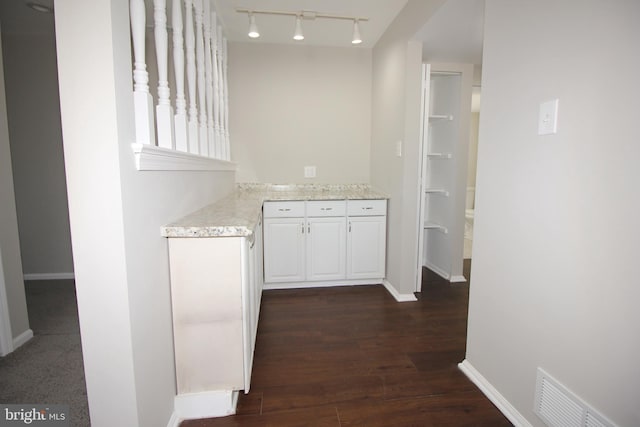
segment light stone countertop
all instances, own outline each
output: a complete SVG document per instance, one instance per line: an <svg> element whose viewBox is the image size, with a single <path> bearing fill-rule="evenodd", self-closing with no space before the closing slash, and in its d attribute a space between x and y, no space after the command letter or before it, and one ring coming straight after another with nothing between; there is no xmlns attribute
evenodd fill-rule
<svg viewBox="0 0 640 427"><path fill-rule="evenodd" d="M190 214L176 221L161 227L161 236L168 237L248 237L252 240L255 228L259 219L263 202L269 201L332 200L363 200L388 199L388 196L364 184L334 185L302 184L296 185L252 184L238 184L235 191L219 201Z"/></svg>

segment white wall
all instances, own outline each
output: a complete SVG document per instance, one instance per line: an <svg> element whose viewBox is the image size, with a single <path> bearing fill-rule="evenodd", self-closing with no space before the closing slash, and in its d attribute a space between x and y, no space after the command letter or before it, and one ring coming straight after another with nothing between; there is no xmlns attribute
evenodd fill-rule
<svg viewBox="0 0 640 427"><path fill-rule="evenodd" d="M371 184L389 194L388 216L387 279L400 294L411 294L415 291L417 270L418 234L420 230L418 223L419 194L418 189L420 179L419 168L421 81L421 70L422 62L421 43L410 41L413 36L445 1L443 0L410 0L392 23L373 49L372 117L371 162ZM402 141L402 157L396 157L396 141Z"/></svg>
<svg viewBox="0 0 640 427"><path fill-rule="evenodd" d="M233 189L234 172L140 172L135 170L131 144L134 140L130 41L128 0L98 0L90 2L75 0L56 3L56 30L64 149L69 199L69 209L83 353L92 426L166 426L172 412L175 387L167 243L160 235L161 226L218 199ZM87 52L91 52L91 60L87 61Z"/></svg>
<svg viewBox="0 0 640 427"><path fill-rule="evenodd" d="M472 111L470 121L470 127L469 150L468 156L467 179L467 187L475 187L476 183L477 159L479 124L480 113Z"/></svg>
<svg viewBox="0 0 640 427"><path fill-rule="evenodd" d="M239 163L238 180L244 182L298 183L368 183L370 174L371 106L371 50L358 48L339 48L241 43L231 43L229 49L230 129L233 139L232 159ZM304 179L304 166L317 166L317 178Z"/></svg>
<svg viewBox="0 0 640 427"><path fill-rule="evenodd" d="M537 367L541 367L620 426L640 426L640 368L635 358L640 352L637 267L640 236L636 218L640 208L640 169L637 162L640 157L640 87L637 80L640 73L640 3L636 1L538 1L488 0L486 6L485 35L479 144L473 268L470 300L467 351L467 360L534 426L544 425L532 412ZM559 97L558 134L548 136L537 136L538 104Z"/></svg>
<svg viewBox="0 0 640 427"><path fill-rule="evenodd" d="M8 338L15 338L28 331L29 327L21 260L13 179L5 97L5 85L2 52L0 48L0 261L2 265L0 269L0 285L5 287L8 310L12 337Z"/></svg>
<svg viewBox="0 0 640 427"><path fill-rule="evenodd" d="M4 55L9 127L22 260L25 274L73 273L62 141L54 34L4 34L2 38ZM48 15L49 19L53 20L53 15Z"/></svg>

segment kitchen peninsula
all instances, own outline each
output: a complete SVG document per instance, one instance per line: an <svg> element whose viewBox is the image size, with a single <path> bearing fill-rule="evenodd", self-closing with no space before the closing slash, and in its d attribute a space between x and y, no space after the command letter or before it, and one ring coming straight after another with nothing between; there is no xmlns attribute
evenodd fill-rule
<svg viewBox="0 0 640 427"><path fill-rule="evenodd" d="M387 196L365 185L295 185L239 184L234 192L221 200L161 228L161 236L168 237L170 264L177 391L176 412L184 419L234 414L239 390L249 391L254 349L259 315L262 289L350 285L383 283L385 271Z"/></svg>

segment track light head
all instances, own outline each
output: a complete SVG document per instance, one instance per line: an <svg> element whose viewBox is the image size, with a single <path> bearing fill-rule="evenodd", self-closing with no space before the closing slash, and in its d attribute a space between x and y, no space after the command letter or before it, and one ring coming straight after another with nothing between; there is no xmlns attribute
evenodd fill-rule
<svg viewBox="0 0 640 427"><path fill-rule="evenodd" d="M250 22L248 36L251 38L256 38L260 37L260 35L255 21L255 17L252 12L249 14Z"/></svg>
<svg viewBox="0 0 640 427"><path fill-rule="evenodd" d="M354 22L353 33L352 44L356 45L362 43L362 40L359 28L359 24L357 18Z"/></svg>
<svg viewBox="0 0 640 427"><path fill-rule="evenodd" d="M301 41L304 40L304 37L301 25L301 19L299 15L297 16L296 17L295 30L294 34L293 39L297 41Z"/></svg>

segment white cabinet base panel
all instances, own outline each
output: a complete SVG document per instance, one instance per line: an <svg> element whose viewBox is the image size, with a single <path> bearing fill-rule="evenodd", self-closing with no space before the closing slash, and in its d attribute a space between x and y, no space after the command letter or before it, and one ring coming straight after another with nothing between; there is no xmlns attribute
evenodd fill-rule
<svg viewBox="0 0 640 427"><path fill-rule="evenodd" d="M239 391L207 391L209 392L191 393L176 395L174 401L175 414L180 420L216 417L221 417L235 414L239 395Z"/></svg>
<svg viewBox="0 0 640 427"><path fill-rule="evenodd" d="M309 288L343 286L372 285L383 284L383 278L377 278L373 279L343 280L304 282L293 282L271 283L264 283L264 290L286 289Z"/></svg>

